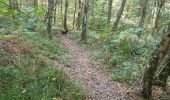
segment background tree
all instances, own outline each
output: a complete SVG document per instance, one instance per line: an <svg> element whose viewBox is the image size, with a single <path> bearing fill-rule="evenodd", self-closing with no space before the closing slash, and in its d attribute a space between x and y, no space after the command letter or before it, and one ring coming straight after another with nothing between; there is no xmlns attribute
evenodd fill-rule
<svg viewBox="0 0 170 100"><path fill-rule="evenodd" d="M77 9L77 4L78 0L75 0L74 9L73 22L73 27L74 29L76 19L76 15Z"/></svg>
<svg viewBox="0 0 170 100"><path fill-rule="evenodd" d="M81 40L82 41L86 41L87 38L86 38L87 24L87 17L88 9L89 1L88 0L84 0L83 6L84 10L83 16L82 27Z"/></svg>
<svg viewBox="0 0 170 100"><path fill-rule="evenodd" d="M77 1L79 2L78 5L78 9L77 22L77 26L76 24L78 31L80 28L81 21L82 11L82 4L81 0Z"/></svg>
<svg viewBox="0 0 170 100"><path fill-rule="evenodd" d="M121 5L116 15L116 19L113 25L113 29L116 29L118 26L122 13L123 13L126 1L127 0L121 0Z"/></svg>
<svg viewBox="0 0 170 100"><path fill-rule="evenodd" d="M56 23L56 21L57 9L58 0L55 0L54 7L54 23Z"/></svg>
<svg viewBox="0 0 170 100"><path fill-rule="evenodd" d="M68 0L65 0L65 5L64 18L64 31L67 32L68 31L67 24L67 17L68 11L67 13L68 9Z"/></svg>
<svg viewBox="0 0 170 100"><path fill-rule="evenodd" d="M155 7L156 5L155 14L154 25L153 29L153 33L157 33L159 30L159 25L160 21L161 13L162 8L166 0L155 0Z"/></svg>
<svg viewBox="0 0 170 100"><path fill-rule="evenodd" d="M141 15L140 20L138 26L139 28L143 28L145 21L146 13L148 0L142 0L141 3L142 1L141 11Z"/></svg>
<svg viewBox="0 0 170 100"><path fill-rule="evenodd" d="M52 22L53 16L54 4L54 0L48 0L48 11L47 18L48 18L47 31L50 39L52 39L51 28L52 30Z"/></svg>
<svg viewBox="0 0 170 100"><path fill-rule="evenodd" d="M18 0L9 0L9 4L11 8L15 10L19 10L19 5Z"/></svg>
<svg viewBox="0 0 170 100"><path fill-rule="evenodd" d="M142 4L141 5L141 11L140 9L141 13L141 14L139 22L138 27L142 29L144 26L146 14L147 8L147 4L148 0L141 1ZM140 38L142 31L139 31L137 34Z"/></svg>
<svg viewBox="0 0 170 100"><path fill-rule="evenodd" d="M112 12L112 6L113 0L108 0L108 13L107 24L110 25L110 23Z"/></svg>
<svg viewBox="0 0 170 100"><path fill-rule="evenodd" d="M38 0L33 0L33 4L34 6L38 6Z"/></svg>

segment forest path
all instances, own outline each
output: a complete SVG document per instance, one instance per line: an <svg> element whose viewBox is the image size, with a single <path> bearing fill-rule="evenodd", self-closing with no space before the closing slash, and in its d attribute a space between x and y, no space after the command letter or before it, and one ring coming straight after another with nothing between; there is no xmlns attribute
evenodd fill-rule
<svg viewBox="0 0 170 100"><path fill-rule="evenodd" d="M86 100L135 100L134 98L130 96L131 89L126 86L112 80L111 76L109 76L103 68L104 68L102 64L97 63L91 60L90 56L89 56L88 52L83 49L77 44L72 40L66 36L61 35L59 41L62 45L63 44L66 49L68 49L69 53L73 56L74 64L74 66L72 67L61 66L59 67L70 76L72 80L76 81L79 84L86 90L89 97L86 98Z"/></svg>

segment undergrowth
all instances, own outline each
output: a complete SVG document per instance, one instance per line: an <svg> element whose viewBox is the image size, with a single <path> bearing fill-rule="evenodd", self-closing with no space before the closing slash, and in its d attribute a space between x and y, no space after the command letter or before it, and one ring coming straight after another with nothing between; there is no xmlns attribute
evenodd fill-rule
<svg viewBox="0 0 170 100"><path fill-rule="evenodd" d="M158 41L158 40L147 34L144 34L140 37L138 37L138 31L140 31L140 29L136 29L130 28L129 29L122 31L112 32L108 30L109 31L102 31L98 33L96 32L88 32L87 34L88 40L86 44L81 44L82 48L83 47L91 53L93 58L98 61L108 66L107 70L111 73L113 80L124 82L130 84L134 83L134 81L139 81L144 70L147 59L149 55L154 48ZM73 32L71 36L74 40L80 36L80 32Z"/></svg>
<svg viewBox="0 0 170 100"><path fill-rule="evenodd" d="M64 59L62 57L66 55L67 51L59 45L56 44L55 41L48 40L44 34L41 34L37 32L18 32L17 34L9 35L0 35L0 77L0 99L3 100L52 100L52 98L67 100L82 100L82 99L84 95L81 88L78 85L71 82L67 75L58 69L56 64L53 64L53 60L60 60Z"/></svg>

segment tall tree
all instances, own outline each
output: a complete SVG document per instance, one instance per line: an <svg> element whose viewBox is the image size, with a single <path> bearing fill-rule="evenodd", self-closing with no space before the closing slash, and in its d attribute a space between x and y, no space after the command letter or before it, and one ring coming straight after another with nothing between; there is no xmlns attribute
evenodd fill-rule
<svg viewBox="0 0 170 100"><path fill-rule="evenodd" d="M54 23L56 23L56 19L57 11L57 6L58 0L55 0L54 7Z"/></svg>
<svg viewBox="0 0 170 100"><path fill-rule="evenodd" d="M77 0L75 0L74 10L73 23L73 29L75 25L75 22L76 18L74 17L76 17L77 5Z"/></svg>
<svg viewBox="0 0 170 100"><path fill-rule="evenodd" d="M33 0L33 4L34 6L38 6L38 0Z"/></svg>
<svg viewBox="0 0 170 100"><path fill-rule="evenodd" d="M148 61L148 65L147 63L143 78L142 79L142 92L141 90L142 95L146 98L150 98L152 93L153 78L156 70L157 70L157 68L161 63L162 61L165 57L169 49L170 45L170 22L165 30L165 33L163 34L165 34L158 46L157 46L151 55Z"/></svg>
<svg viewBox="0 0 170 100"><path fill-rule="evenodd" d="M15 10L19 10L19 5L18 0L9 0L9 4L12 9Z"/></svg>
<svg viewBox="0 0 170 100"><path fill-rule="evenodd" d="M82 11L82 5L81 0L79 0L79 4L78 2L79 6L78 4L78 9L77 22L77 26L76 24L78 31L80 28L81 21Z"/></svg>
<svg viewBox="0 0 170 100"><path fill-rule="evenodd" d="M67 17L68 11L67 13L68 9L68 0L65 0L65 5L64 18L64 30L65 32L68 31L67 24Z"/></svg>
<svg viewBox="0 0 170 100"><path fill-rule="evenodd" d="M54 0L48 0L48 14L47 15L48 21L47 25L48 23L47 27L47 31L50 39L52 39L51 28L52 30L52 24L53 14L54 4Z"/></svg>
<svg viewBox="0 0 170 100"><path fill-rule="evenodd" d="M146 14L147 8L147 6L148 0L141 0L141 11L140 9L141 13L140 19L138 24L138 28L143 28L145 21ZM142 31L139 31L137 34L140 38Z"/></svg>
<svg viewBox="0 0 170 100"><path fill-rule="evenodd" d="M157 33L159 29L159 25L160 21L161 13L162 8L166 0L156 0L155 3L156 1L155 5L156 3L156 9L155 13L156 11L155 15L154 24L153 33Z"/></svg>
<svg viewBox="0 0 170 100"><path fill-rule="evenodd" d="M117 28L122 14L123 13L126 1L127 0L122 0L121 3L120 9L118 11L116 15L116 19L113 25L113 30Z"/></svg>
<svg viewBox="0 0 170 100"><path fill-rule="evenodd" d="M140 20L138 26L139 28L143 28L145 20L147 7L148 0L142 0L141 3L142 1L141 14Z"/></svg>
<svg viewBox="0 0 170 100"><path fill-rule="evenodd" d="M86 41L86 37L87 25L87 16L88 10L89 0L84 0L83 6L84 10L83 17L82 28L81 41L85 41L84 42Z"/></svg>
<svg viewBox="0 0 170 100"><path fill-rule="evenodd" d="M111 14L112 10L112 6L113 0L108 0L108 13L107 24L109 25L110 24L111 16L112 12Z"/></svg>
<svg viewBox="0 0 170 100"><path fill-rule="evenodd" d="M63 24L63 0L60 0L61 10L61 14L62 26Z"/></svg>

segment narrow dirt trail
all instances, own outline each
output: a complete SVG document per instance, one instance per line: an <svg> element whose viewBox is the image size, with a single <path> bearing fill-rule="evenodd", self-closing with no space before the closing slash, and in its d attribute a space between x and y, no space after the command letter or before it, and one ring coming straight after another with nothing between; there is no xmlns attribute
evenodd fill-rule
<svg viewBox="0 0 170 100"><path fill-rule="evenodd" d="M74 60L74 66L72 67L63 67L65 66L59 67L63 70L75 81L83 87L87 92L91 99L87 98L85 99L90 100L136 100L128 94L128 90L129 92L130 90L127 86L119 84L118 82L112 81L111 77L102 69L102 65L100 64L95 64L95 62L93 62L86 51L81 48L72 40L65 36L61 36L60 39L60 43L63 44L66 49L68 49L69 53L73 56Z"/></svg>

